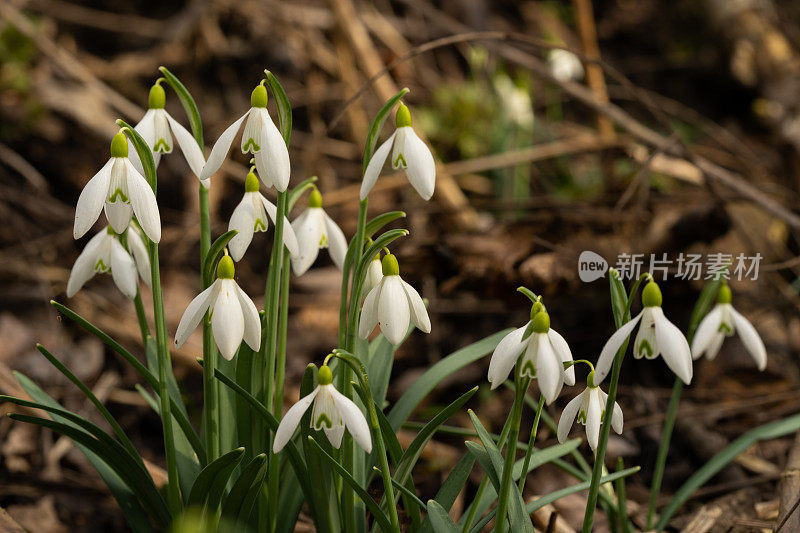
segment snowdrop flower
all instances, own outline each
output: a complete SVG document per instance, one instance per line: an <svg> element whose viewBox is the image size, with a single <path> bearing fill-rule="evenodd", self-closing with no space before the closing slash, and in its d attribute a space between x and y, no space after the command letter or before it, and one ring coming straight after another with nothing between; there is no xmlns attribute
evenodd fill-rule
<svg viewBox="0 0 800 533"><path fill-rule="evenodd" d="M571 427L576 418L580 424L585 425L588 442L593 451L597 448L601 426L605 417L605 411L608 395L593 383L594 372L591 372L587 380L587 388L568 403L563 412L559 421L557 432L559 443L565 442ZM615 401L611 421L611 426L617 434L621 434L623 427L623 414L619 405Z"/></svg>
<svg viewBox="0 0 800 533"><path fill-rule="evenodd" d="M705 353L710 361L716 357L725 338L731 336L738 331L743 344L755 361L759 370L763 371L767 364L766 347L752 324L731 306L732 295L730 288L725 281L718 291L717 304L702 320L696 332L691 349L693 358L698 359Z"/></svg>
<svg viewBox="0 0 800 533"><path fill-rule="evenodd" d="M578 81L582 79L584 75L584 70L583 65L579 57L570 51L562 49L552 49L547 56L547 61L553 77L560 81Z"/></svg>
<svg viewBox="0 0 800 533"><path fill-rule="evenodd" d="M356 442L369 454L373 448L368 424L363 414L354 402L336 390L332 384L333 378L331 370L327 365L323 365L318 371L318 386L308 395L302 398L289 409L282 419L276 432L273 447L273 453L279 453L290 440L305 413L313 402L311 421L311 427L318 431L323 431L334 448L340 447L345 428L349 430Z"/></svg>
<svg viewBox="0 0 800 533"><path fill-rule="evenodd" d="M139 122L134 128L143 138L152 152L155 166L158 167L162 154L172 153L174 144L173 135L193 173L199 177L205 163L203 153L192 134L172 117L164 108L166 96L164 90L160 85L164 78L159 78L151 88L148 101L148 110ZM131 162L140 173L144 174L143 165L131 143L129 141L129 152ZM209 179L201 180L202 185L207 189L210 183Z"/></svg>
<svg viewBox="0 0 800 533"><path fill-rule="evenodd" d="M615 355L635 326L641 321L638 333L634 342L634 357L652 359L661 355L669 368L687 385L691 382L693 373L692 358L688 342L680 330L666 318L661 307L662 297L660 289L651 278L642 292L643 311L616 331L609 339L603 348L596 367L596 381L601 382L608 373L613 363Z"/></svg>
<svg viewBox="0 0 800 533"><path fill-rule="evenodd" d="M111 273L113 279L118 288L130 299L134 299L137 293L137 270L143 281L149 286L151 285L150 263L147 251L137 230L132 227L127 233L127 242L131 252L130 254L120 242L119 235L108 225L104 230L95 235L88 243L77 259L70 274L66 291L68 297L73 297L81 287L97 273Z"/></svg>
<svg viewBox="0 0 800 533"><path fill-rule="evenodd" d="M230 220L228 230L237 230L237 234L231 239L228 245L232 259L239 261L243 256L252 240L255 232L267 232L270 218L275 223L277 215L277 207L264 197L259 191L259 179L251 169L246 178L245 185L245 193L242 200L234 210ZM291 256L296 257L299 253L298 243L294 232L288 220L284 216L284 244L289 250Z"/></svg>
<svg viewBox="0 0 800 533"><path fill-rule="evenodd" d="M215 144L200 175L200 180L207 180L220 168L241 125L246 120L242 136L241 147L242 153L252 153L260 177L267 187L273 187L282 192L287 189L290 176L290 161L287 147L281 134L273 122L267 110L268 95L263 81L251 92L251 109L224 131Z"/></svg>
<svg viewBox="0 0 800 533"><path fill-rule="evenodd" d="M343 233L336 223L326 214L322 207L322 196L315 187L309 197L308 208L291 223L298 244L299 252L292 256L292 267L295 274L299 276L305 273L315 261L321 248L329 248L329 253L335 265L342 269L347 250L347 243Z"/></svg>
<svg viewBox="0 0 800 533"><path fill-rule="evenodd" d="M368 295L376 286L378 286L383 277L383 272L382 263L380 258L380 254L376 254L367 268L366 276L362 288L362 296ZM369 240L368 246L373 241Z"/></svg>
<svg viewBox="0 0 800 533"><path fill-rule="evenodd" d="M360 192L361 201L365 199L376 182L390 150L392 151L392 168L396 169L401 168L405 169L410 183L424 200L428 200L432 197L435 186L435 162L429 149L413 130L410 112L405 105L400 104L396 113L396 130L374 153L365 171Z"/></svg>
<svg viewBox="0 0 800 533"><path fill-rule="evenodd" d="M575 379L574 368L570 367L565 370L563 363L574 360L568 345L563 337L550 327L550 317L540 302L533 304L531 312L531 321L505 336L496 347L491 357L488 374L492 389L496 388L506 379L522 353L525 352L521 362L520 375L538 379L539 387L548 405L559 396L564 384L574 385ZM527 332L531 333L526 337Z"/></svg>
<svg viewBox="0 0 800 533"><path fill-rule="evenodd" d="M399 266L395 256L387 253L382 260L382 277L380 281L367 295L363 304L358 333L362 339L366 339L378 323L382 333L393 345L399 345L403 340L408 330L410 323L425 333L429 333L431 329L431 323L423 301L415 289L401 278L399 274Z"/></svg>
<svg viewBox="0 0 800 533"><path fill-rule="evenodd" d="M242 340L256 352L260 346L261 327L258 312L254 304L233 279L235 271L233 259L226 255L219 261L217 269L217 280L210 286L193 299L182 316L175 335L175 347L181 347L203 318L207 310L211 311L212 332L218 349L226 360L231 360L239 348Z"/></svg>
<svg viewBox="0 0 800 533"><path fill-rule="evenodd" d="M104 209L109 223L116 233L121 233L126 230L134 214L147 237L154 242L159 242L161 235L160 217L155 195L147 181L134 167L128 157L129 150L125 134L121 131L114 136L111 145L111 158L94 177L90 179L82 191L77 203L73 234L75 239L82 237L91 227L99 217L100 211Z"/></svg>

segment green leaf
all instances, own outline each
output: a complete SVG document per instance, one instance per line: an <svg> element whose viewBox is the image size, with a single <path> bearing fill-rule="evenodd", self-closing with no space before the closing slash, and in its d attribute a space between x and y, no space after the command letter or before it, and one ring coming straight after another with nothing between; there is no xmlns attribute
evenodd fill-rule
<svg viewBox="0 0 800 533"><path fill-rule="evenodd" d="M449 515L447 510L434 500L429 500L427 505L428 517L433 529L437 533L460 533L460 529L456 525L453 520Z"/></svg>
<svg viewBox="0 0 800 533"><path fill-rule="evenodd" d="M467 453L460 459L438 491L434 499L447 513L450 509L463 489L467 481L475 463L475 459L473 455ZM434 531L431 522L429 509L429 513L422 525L420 533L431 533Z"/></svg>
<svg viewBox="0 0 800 533"><path fill-rule="evenodd" d="M380 333L369 345L368 358L366 365L368 374L370 378L371 394L377 406L382 410L385 401L394 360L394 355L398 347L393 345ZM413 324L411 324L407 333L413 330Z"/></svg>
<svg viewBox="0 0 800 533"><path fill-rule="evenodd" d="M418 512L420 509L425 510L425 504L418 498L414 492L404 486L399 484L393 477L391 480L393 486L399 490L401 496L405 499L415 504L413 506ZM380 469L377 467L373 467L373 471L380 474ZM412 526L411 530L416 531L420 528ZM407 506L405 510L409 510Z"/></svg>
<svg viewBox="0 0 800 533"><path fill-rule="evenodd" d="M139 157L143 167L144 175L155 194L157 188L157 174L152 152L146 141L142 137L135 129L123 120L119 119L115 122L122 128L126 135L133 145Z"/></svg>
<svg viewBox="0 0 800 533"><path fill-rule="evenodd" d="M617 329L622 326L625 322L623 318L625 313L625 309L627 305L628 295L627 291L619 275L615 269L609 273L609 275L611 298L611 305L616 327Z"/></svg>
<svg viewBox="0 0 800 533"><path fill-rule="evenodd" d="M191 488L187 502L187 507L206 505L207 512L214 513L220 503L225 487L232 472L239 464L246 450L242 447L226 453L202 469Z"/></svg>
<svg viewBox="0 0 800 533"><path fill-rule="evenodd" d="M449 355L438 362L428 370L407 390L393 407L387 417L393 428L397 431L427 394L432 390L443 380L455 372L492 352L503 337L512 330L506 329L459 350Z"/></svg>
<svg viewBox="0 0 800 533"><path fill-rule="evenodd" d="M176 93L187 115L194 137L202 151L204 147L202 120L197 106L194 99L180 80L162 65L159 69L168 83Z"/></svg>
<svg viewBox="0 0 800 533"><path fill-rule="evenodd" d="M305 191L313 187L316 181L318 181L317 176L313 176L301 182L294 187L291 191L288 198L287 203L287 214L290 213L293 207Z"/></svg>
<svg viewBox="0 0 800 533"><path fill-rule="evenodd" d="M249 519L252 508L267 472L267 455L262 453L258 455L247 465L243 469L223 503L221 515L236 523L238 531L244 529Z"/></svg>
<svg viewBox="0 0 800 533"><path fill-rule="evenodd" d="M769 423L748 431L733 441L693 474L681 487L663 510L656 526L656 531L662 531L676 511L688 500L693 493L750 447L759 441L773 439L794 433L800 429L800 414L777 421Z"/></svg>
<svg viewBox="0 0 800 533"><path fill-rule="evenodd" d="M279 533L291 533L295 531L298 521L298 517L305 500L304 495L295 474L294 470L290 469L281 468L281 480L278 505L279 512L277 517L277 521L275 531ZM282 462L282 467L286 465Z"/></svg>
<svg viewBox="0 0 800 533"><path fill-rule="evenodd" d="M290 139L292 128L292 109L287 94L277 79L269 70L265 70L267 84L271 91L276 102L281 133L288 148L290 143Z"/></svg>
<svg viewBox="0 0 800 533"><path fill-rule="evenodd" d="M216 239L211 246L203 264L203 280L204 286L210 286L214 279L215 274L214 270L222 255L225 248L231 239L238 233L237 230L230 230Z"/></svg>
<svg viewBox="0 0 800 533"><path fill-rule="evenodd" d="M373 234L383 228L383 227L397 219L406 217L406 213L402 211L392 211L377 216L367 223L365 229L365 238L371 238Z"/></svg>
<svg viewBox="0 0 800 533"><path fill-rule="evenodd" d="M392 109L403 96L409 92L409 89L403 88L395 95L384 104L375 117L366 138L365 149L364 153L362 174L366 172L366 168L373 155L376 148L380 131L389 113Z"/></svg>
<svg viewBox="0 0 800 533"><path fill-rule="evenodd" d="M387 516L374 501L372 497L355 480L350 473L345 470L333 457L326 452L312 436L308 436L308 440L311 449L315 451L334 471L338 473L345 482L352 488L356 495L360 498L370 511L375 519L384 531L392 531L391 525Z"/></svg>

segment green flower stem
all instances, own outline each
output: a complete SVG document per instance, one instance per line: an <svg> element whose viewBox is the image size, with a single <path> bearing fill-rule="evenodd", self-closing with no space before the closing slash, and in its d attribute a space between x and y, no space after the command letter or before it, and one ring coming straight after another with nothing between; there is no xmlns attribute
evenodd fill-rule
<svg viewBox="0 0 800 533"><path fill-rule="evenodd" d="M544 404L544 396L541 394L536 411L535 416L531 430L528 444L519 481L518 482L519 490L522 495L527 478L527 474L532 454L540 420Z"/></svg>
<svg viewBox="0 0 800 533"><path fill-rule="evenodd" d="M672 433L676 418L683 387L681 379L676 377L671 396L662 432L662 437L660 442L653 476L647 516L647 530L652 529L658 497L660 493L664 470Z"/></svg>
<svg viewBox="0 0 800 533"><path fill-rule="evenodd" d="M506 450L505 462L501 480L500 491L498 497L497 511L495 517L495 533L503 533L505 530L507 509L510 487L513 482L512 475L515 461L518 435L524 401L524 397L530 382L530 378L520 378L518 373L516 384L515 399L512 408L510 428L508 436L508 444Z"/></svg>
<svg viewBox="0 0 800 533"><path fill-rule="evenodd" d="M143 302L141 297L141 293L137 288L137 293L134 300L135 307L138 320L143 343L143 345L146 345L147 338L151 336L144 309Z"/></svg>
<svg viewBox="0 0 800 533"><path fill-rule="evenodd" d="M219 455L220 450L219 433L219 415L218 386L214 374L217 364L217 352L212 333L210 312L206 312L205 316L202 322L203 336L203 387L204 391L203 424L204 440L209 462L214 461ZM199 198L201 245L200 263L202 272L210 246L210 224L209 191L200 184L198 194ZM201 284L204 291L207 287L201 273Z"/></svg>

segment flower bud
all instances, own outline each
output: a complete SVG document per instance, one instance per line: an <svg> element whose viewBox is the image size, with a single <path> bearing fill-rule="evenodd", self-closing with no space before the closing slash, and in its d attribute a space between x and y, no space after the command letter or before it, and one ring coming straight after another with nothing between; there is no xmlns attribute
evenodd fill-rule
<svg viewBox="0 0 800 533"><path fill-rule="evenodd" d="M332 372L328 365L324 365L319 368L317 379L318 377L318 384L322 386L331 384L333 380Z"/></svg>
<svg viewBox="0 0 800 533"><path fill-rule="evenodd" d="M534 316L532 320L532 332L540 334L544 334L548 332L550 328L550 323L549 314L543 311L541 311Z"/></svg>
<svg viewBox="0 0 800 533"><path fill-rule="evenodd" d="M311 208L322 208L322 196L318 189L314 188L310 194L309 199L308 206Z"/></svg>
<svg viewBox="0 0 800 533"><path fill-rule="evenodd" d="M252 92L251 95L251 106L254 108L267 108L268 96L267 91L262 81Z"/></svg>
<svg viewBox="0 0 800 533"><path fill-rule="evenodd" d="M719 289L717 296L717 304L730 304L732 300L732 295L731 290L726 281L723 282Z"/></svg>
<svg viewBox="0 0 800 533"><path fill-rule="evenodd" d="M165 106L165 97L166 99L165 90L160 86L161 79L152 86L149 93L148 102L148 107L151 109L163 109Z"/></svg>
<svg viewBox="0 0 800 533"><path fill-rule="evenodd" d="M220 260L218 264L217 271L217 277L220 279L234 279L235 270L234 263L231 257L225 254Z"/></svg>
<svg viewBox="0 0 800 533"><path fill-rule="evenodd" d="M255 173L251 171L247 175L245 183L245 192L258 192L260 187L260 183L258 178Z"/></svg>
<svg viewBox="0 0 800 533"><path fill-rule="evenodd" d="M120 158L128 157L128 144L127 139L125 135L121 130L112 139L110 151L111 151L111 157Z"/></svg>
<svg viewBox="0 0 800 533"><path fill-rule="evenodd" d="M660 307L662 303L662 295L659 286L651 279L642 291L642 303L644 307Z"/></svg>
<svg viewBox="0 0 800 533"><path fill-rule="evenodd" d="M393 254L386 254L382 260L382 271L384 276L399 275L399 266L398 262L396 258Z"/></svg>
<svg viewBox="0 0 800 533"><path fill-rule="evenodd" d="M410 112L407 106L401 103L398 107L396 114L396 127L411 127L412 123Z"/></svg>

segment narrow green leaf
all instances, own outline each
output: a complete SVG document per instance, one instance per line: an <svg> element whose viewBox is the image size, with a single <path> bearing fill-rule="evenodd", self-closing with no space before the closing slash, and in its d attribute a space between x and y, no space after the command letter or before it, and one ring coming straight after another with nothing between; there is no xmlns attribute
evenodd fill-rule
<svg viewBox="0 0 800 533"><path fill-rule="evenodd" d="M434 499L446 512L448 512L463 489L474 466L475 460L473 455L467 453L460 459L441 486ZM429 510L429 516L427 516L421 527L420 533L433 533L433 527L431 523Z"/></svg>
<svg viewBox="0 0 800 533"><path fill-rule="evenodd" d="M262 453L258 455L247 465L243 469L224 501L222 507L222 516L236 523L238 528L247 523L257 494L261 487L267 472L267 455Z"/></svg>
<svg viewBox="0 0 800 533"><path fill-rule="evenodd" d="M196 506L202 506L207 503L206 508L212 512L218 507L225 487L231 474L240 462L244 454L245 449L241 447L224 454L201 470L192 487L187 502L187 507Z"/></svg>
<svg viewBox="0 0 800 533"><path fill-rule="evenodd" d="M377 216L368 222L367 223L365 229L365 238L371 238L373 234L381 229L388 224L400 218L406 217L406 213L402 211L392 211Z"/></svg>
<svg viewBox="0 0 800 533"><path fill-rule="evenodd" d="M194 99L181 81L165 67L161 66L159 69L168 83L176 93L188 117L191 129L196 140L202 151L204 147L203 134L203 128L200 113Z"/></svg>
<svg viewBox="0 0 800 533"><path fill-rule="evenodd" d="M237 230L230 230L216 239L211 246L203 264L203 278L204 286L210 286L214 279L215 269L222 255L225 248L231 239L238 233Z"/></svg>
<svg viewBox="0 0 800 533"><path fill-rule="evenodd" d="M456 525L452 518L449 515L447 510L434 500L429 500L427 505L428 517L433 529L437 533L460 533L460 529Z"/></svg>
<svg viewBox="0 0 800 533"><path fill-rule="evenodd" d="M392 485L399 490L401 496L402 496L409 501L415 504L415 508L418 510L425 510L426 507L424 503L418 498L414 492L404 486L399 484L396 480L392 478ZM373 467L373 471L380 474L380 469L377 467ZM418 527L416 528L412 526L412 530L417 531Z"/></svg>
<svg viewBox="0 0 800 533"><path fill-rule="evenodd" d="M366 138L365 149L364 153L362 174L366 172L366 168L373 155L376 148L380 131L389 113L396 104L403 96L409 92L409 89L403 88L395 95L384 104L375 117Z"/></svg>
<svg viewBox="0 0 800 533"><path fill-rule="evenodd" d="M313 187L316 181L318 181L317 176L313 176L304 180L295 186L290 193L287 202L287 215L290 213L293 207L305 191Z"/></svg>
<svg viewBox="0 0 800 533"><path fill-rule="evenodd" d="M292 109L287 94L277 79L269 70L265 70L267 84L271 91L276 102L281 133L288 148L290 143L290 139L292 128Z"/></svg>
<svg viewBox="0 0 800 533"><path fill-rule="evenodd" d="M617 329L624 324L623 316L627 305L628 295L627 291L619 275L616 270L612 270L609 274L611 298L611 305L616 327Z"/></svg>

